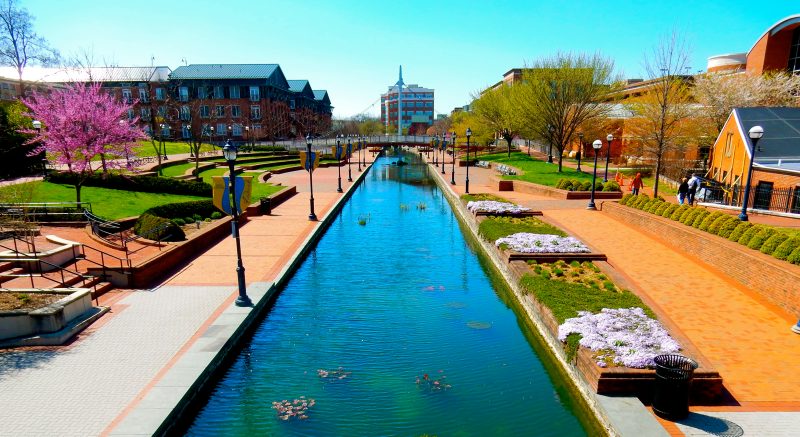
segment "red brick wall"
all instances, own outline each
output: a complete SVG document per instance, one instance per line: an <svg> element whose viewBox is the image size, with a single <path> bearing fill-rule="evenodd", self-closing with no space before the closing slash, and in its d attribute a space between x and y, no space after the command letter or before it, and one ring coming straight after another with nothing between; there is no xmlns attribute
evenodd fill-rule
<svg viewBox="0 0 800 437"><path fill-rule="evenodd" d="M800 266L790 264L715 235L710 234L671 220L611 202L605 202L602 207L603 211L613 217L651 234L666 243L675 246L715 268L726 276L760 295L773 304L796 316L800 316Z"/></svg>
<svg viewBox="0 0 800 437"><path fill-rule="evenodd" d="M799 25L794 25L786 27L773 36L768 32L757 42L747 56L747 71L752 73L759 74L773 70L786 70L788 67L788 59L791 41L791 37L794 30Z"/></svg>

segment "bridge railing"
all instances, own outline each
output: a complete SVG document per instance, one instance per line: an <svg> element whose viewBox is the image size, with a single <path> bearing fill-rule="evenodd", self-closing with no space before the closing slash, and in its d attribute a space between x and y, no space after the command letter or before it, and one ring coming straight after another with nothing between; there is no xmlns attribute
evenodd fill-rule
<svg viewBox="0 0 800 437"><path fill-rule="evenodd" d="M366 140L369 145L381 144L382 145L428 145L434 137L427 135L371 135L371 136L360 137ZM327 150L336 145L337 138L317 138L312 140L312 150ZM306 150L306 141L304 140L296 140L276 141L275 145L283 146L288 150ZM354 143L359 140L354 137L346 137L341 140L343 145L349 140Z"/></svg>

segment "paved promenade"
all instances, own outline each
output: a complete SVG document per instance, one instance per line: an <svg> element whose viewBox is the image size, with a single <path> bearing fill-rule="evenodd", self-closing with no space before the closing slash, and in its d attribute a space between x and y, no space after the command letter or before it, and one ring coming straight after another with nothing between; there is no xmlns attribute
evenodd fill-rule
<svg viewBox="0 0 800 437"><path fill-rule="evenodd" d="M662 318L678 327L722 375L737 404L721 407L693 407L689 418L676 424L660 421L671 435L714 435L729 429L731 435L778 436L796 435L800 425L800 336L788 331L798 315L788 314L667 242L645 234L598 211L586 211L586 201L564 201L515 192L498 192L487 183L492 170L470 168L470 192L490 192L543 211L548 219L607 254L609 263L640 289ZM117 292L105 296L102 302L113 310L66 347L20 349L0 352L0 409L3 419L0 436L40 435L79 436L108 434L114 430L225 309L230 308L236 295L235 252L233 241L227 237L152 289ZM243 256L248 284L272 282L294 252L318 224L307 220L309 205L307 172L293 172L274 176L271 182L297 186L299 194L274 210L272 216L254 217L241 229ZM314 186L316 213L322 219L342 196L336 192L337 167L316 170ZM455 193L464 192L464 168L457 168ZM341 168L343 189L348 189L347 166ZM354 178L358 175L356 165L351 168ZM448 164L446 181L450 179L451 168Z"/></svg>
<svg viewBox="0 0 800 437"><path fill-rule="evenodd" d="M100 302L112 310L65 347L43 347L0 351L0 410L3 420L0 430L1 436L87 436L108 433L120 422L224 309L231 306L237 294L235 246L231 237L225 239L187 263L183 269L152 289L108 293ZM308 172L294 172L275 176L271 182L298 185L298 194L274 210L272 215L253 218L241 228L243 258L248 284L271 282L304 240L320 223L308 221L309 205ZM337 168L319 168L314 174L315 211L320 221L343 195L336 192ZM343 189L348 189L345 166ZM353 178L357 176L357 167L353 166Z"/></svg>
<svg viewBox="0 0 800 437"><path fill-rule="evenodd" d="M659 315L678 327L722 375L725 386L737 401L734 405L721 407L691 407L693 414L686 420L676 424L660 420L667 431L674 435L713 435L712 430L743 428L744 435L771 436L797 435L800 423L800 336L789 331L799 316L786 312L707 265L663 240L652 237L599 211L586 210L587 200L566 201L516 192L499 192L496 186L489 186L489 177L494 170L470 167L470 193L492 193L544 212L546 218L573 235L607 254L609 263L640 289ZM455 192L464 194L465 168L457 168Z"/></svg>

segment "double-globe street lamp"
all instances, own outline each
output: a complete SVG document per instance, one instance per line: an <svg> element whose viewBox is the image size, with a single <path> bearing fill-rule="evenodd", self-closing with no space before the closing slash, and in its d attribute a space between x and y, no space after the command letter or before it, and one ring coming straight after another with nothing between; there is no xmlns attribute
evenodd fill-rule
<svg viewBox="0 0 800 437"><path fill-rule="evenodd" d="M317 217L314 210L313 182L313 164L314 160L311 159L312 149L312 137L310 133L306 137L307 153L306 158L306 162L301 164L305 167L309 167L307 169L309 173L310 187L310 213L308 217L310 221L317 221Z"/></svg>
<svg viewBox="0 0 800 437"><path fill-rule="evenodd" d="M237 156L237 149L228 140L222 150L223 156L227 162L229 167L230 192L231 200L230 206L232 219L231 225L232 227L232 236L235 241L237 256L237 268L238 296L235 302L235 306L252 306L252 302L247 295L245 279L245 269L242 262L241 249L238 225L238 214L236 188L235 163Z"/></svg>
<svg viewBox="0 0 800 437"><path fill-rule="evenodd" d="M579 142L579 149L577 153L577 166L576 170L577 172L581 172L581 157L583 150L583 136L584 136L582 132L578 132Z"/></svg>
<svg viewBox="0 0 800 437"><path fill-rule="evenodd" d="M352 182L351 166L350 165L352 153L352 140L350 136L348 135L346 154L348 167L348 182Z"/></svg>
<svg viewBox="0 0 800 437"><path fill-rule="evenodd" d="M748 221L747 209L749 198L750 188L753 169L753 165L755 158L755 154L757 150L757 143L762 138L764 131L762 127L757 125L752 127L749 131L749 135L752 145L752 151L748 171L741 213L738 216L741 221Z"/></svg>
<svg viewBox="0 0 800 437"><path fill-rule="evenodd" d="M594 150L594 165L592 183L590 200L587 209L592 210L596 210L595 201L595 189L597 173L597 159L599 151L602 147L602 141L598 139L593 142L592 146Z"/></svg>
<svg viewBox="0 0 800 437"><path fill-rule="evenodd" d="M608 172L611 149L612 142L614 138L613 134L608 134L606 138L608 144L608 148L606 156L605 170L603 182L607 182L608 180Z"/></svg>
<svg viewBox="0 0 800 437"><path fill-rule="evenodd" d="M342 193L343 191L341 183L341 164L342 150L341 141L343 136L344 135L340 134L336 136L335 156L334 156L337 161L337 165L338 177L337 179L338 183L337 192Z"/></svg>
<svg viewBox="0 0 800 437"><path fill-rule="evenodd" d="M442 135L441 157L441 164L442 168L441 170L441 174L446 174L445 167L445 154L447 146L447 137L444 135Z"/></svg>
<svg viewBox="0 0 800 437"><path fill-rule="evenodd" d="M465 193L469 195L469 177L470 155L470 140L472 133L471 129L468 127L466 131L467 142L466 157L466 168L465 189Z"/></svg>
<svg viewBox="0 0 800 437"><path fill-rule="evenodd" d="M451 181L451 185L455 185L456 184L455 179L455 171L456 151L456 147L457 135L455 131L453 131L451 135L452 135L452 162Z"/></svg>
<svg viewBox="0 0 800 437"><path fill-rule="evenodd" d="M433 158L434 159L433 164L435 167L438 166L438 152L437 154L439 147L439 139L438 135L434 135L433 139L432 137Z"/></svg>
<svg viewBox="0 0 800 437"><path fill-rule="evenodd" d="M359 154L357 158L357 163L358 167L357 168L358 172L362 172L361 163L361 153L362 141L360 136L356 136L356 143L358 148L358 152Z"/></svg>

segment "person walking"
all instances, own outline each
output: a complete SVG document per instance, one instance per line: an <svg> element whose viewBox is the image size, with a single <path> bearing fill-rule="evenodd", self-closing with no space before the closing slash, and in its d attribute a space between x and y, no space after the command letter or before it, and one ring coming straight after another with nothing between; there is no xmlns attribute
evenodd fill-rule
<svg viewBox="0 0 800 437"><path fill-rule="evenodd" d="M631 188L632 194L636 196L637 195L639 194L639 190L644 186L641 175L640 173L637 173L631 182Z"/></svg>
<svg viewBox="0 0 800 437"><path fill-rule="evenodd" d="M690 178L688 182L688 196L687 200L689 205L694 205L695 200L695 196L697 192L700 188L701 183L701 179L694 173L692 173Z"/></svg>
<svg viewBox="0 0 800 437"><path fill-rule="evenodd" d="M681 179L681 183L678 188L678 192L677 196L678 202L682 206L687 199L687 197L689 190L689 186L686 178L685 177Z"/></svg>

